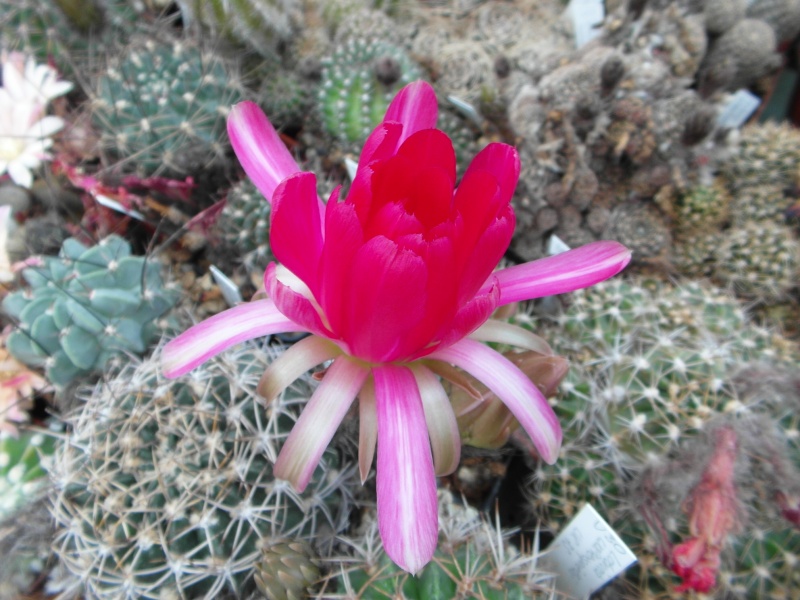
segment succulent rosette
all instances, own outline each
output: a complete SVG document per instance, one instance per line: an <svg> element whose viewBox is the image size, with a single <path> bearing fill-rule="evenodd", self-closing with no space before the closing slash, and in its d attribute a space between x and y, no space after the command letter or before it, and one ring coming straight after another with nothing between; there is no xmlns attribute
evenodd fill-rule
<svg viewBox="0 0 800 600"><path fill-rule="evenodd" d="M352 402L358 397L360 421L359 460L362 480L367 477L377 448L378 523L386 552L402 568L416 573L432 558L438 540L436 477L456 470L461 452L457 420L440 378L471 388L461 370L471 373L505 404L533 441L543 461L555 462L563 436L557 418L540 390L515 364L483 342L497 342L538 351L548 348L540 338L520 328L489 318L498 307L514 302L566 292L592 285L620 272L629 261L631 252L616 242L598 242L542 260L494 271L510 242L516 221L511 204L521 165L514 147L492 142L475 157L457 186L455 153L450 139L436 128L437 104L433 89L422 81L403 87L365 143L356 175L344 200L336 189L326 204L317 197L315 175L301 171L264 114L252 102L235 105L227 126L234 149L248 176L272 204L270 244L278 263L269 265L264 277L268 298L240 305L194 326L164 347L162 358L167 377L178 377L236 342L290 330L313 334L290 347L265 373L259 390L271 400L307 370L332 360L280 452L273 472L302 491Z"/></svg>

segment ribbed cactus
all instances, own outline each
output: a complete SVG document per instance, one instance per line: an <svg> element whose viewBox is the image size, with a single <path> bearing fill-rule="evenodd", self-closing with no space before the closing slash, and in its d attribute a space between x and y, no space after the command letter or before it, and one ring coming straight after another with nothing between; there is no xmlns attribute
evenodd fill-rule
<svg viewBox="0 0 800 600"><path fill-rule="evenodd" d="M89 598L215 598L246 597L255 591L254 572L277 539L303 540L322 545L340 530L347 507L347 474L335 470L332 454L326 455L304 494L299 495L288 483L272 479L271 461L294 423L300 405L311 395L307 382L298 385L268 407L256 393L257 384L270 359L264 352L249 345L215 358L182 380L167 380L161 375L158 361L125 362L116 376L97 385L82 410L69 419L72 433L56 454L51 476L55 482L54 515L59 527L56 543L57 554L67 569L81 580Z"/></svg>
<svg viewBox="0 0 800 600"><path fill-rule="evenodd" d="M268 55L277 51L280 45L289 42L301 24L303 16L302 3L296 0L238 0L234 3L223 0L177 0L178 5L185 23L191 26L199 25L220 36L226 37L247 45L258 52Z"/></svg>
<svg viewBox="0 0 800 600"><path fill-rule="evenodd" d="M552 576L537 567L538 556L534 554L523 555L504 540L511 532L493 528L483 522L475 509L455 504L449 491L439 491L439 506L440 544L432 561L420 572L413 576L397 567L385 554L378 533L377 523L371 520L364 525L362 534L354 538L343 538L356 556L334 556L325 561L330 573L318 598L343 597L361 600L377 600L383 598L395 598L399 600L449 600L453 598L479 598L489 600L525 599L548 596L552 590Z"/></svg>
<svg viewBox="0 0 800 600"><path fill-rule="evenodd" d="M120 56L111 60L104 73L98 78L91 105L93 121L101 134L101 144L111 160L123 161L123 170L134 171L141 176L162 175L182 175L220 164L225 159L229 146L226 130L226 117L231 105L243 99L244 93L232 67L216 54L204 51L193 41L158 41L147 38L140 38L131 42Z"/></svg>
<svg viewBox="0 0 800 600"><path fill-rule="evenodd" d="M383 41L352 38L340 45L331 56L325 59L321 84L318 94L318 109L327 132L341 142L359 147L371 130L381 121L394 94L406 84L420 77L420 71L403 49Z"/></svg>
<svg viewBox="0 0 800 600"><path fill-rule="evenodd" d="M159 264L131 254L130 244L113 234L92 247L87 247L73 238L65 240L58 257L42 257L42 266L29 268L22 272L31 289L10 294L3 300L3 310L18 322L18 327L7 339L7 348L16 358L29 365L44 367L48 379L57 386L64 386L78 377L102 370L111 357L120 353L144 353L148 345L156 340L160 331L159 318L174 305L178 297L178 290L163 281Z"/></svg>

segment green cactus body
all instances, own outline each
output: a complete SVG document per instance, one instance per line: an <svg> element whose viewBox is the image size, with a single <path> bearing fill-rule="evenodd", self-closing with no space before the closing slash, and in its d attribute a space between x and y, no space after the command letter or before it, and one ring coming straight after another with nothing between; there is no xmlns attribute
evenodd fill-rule
<svg viewBox="0 0 800 600"><path fill-rule="evenodd" d="M732 212L734 226L742 226L751 221L770 221L776 223L783 223L785 219L785 213L792 201L784 196L783 186L777 185L771 185L766 184L755 186L747 186L739 188L732 204Z"/></svg>
<svg viewBox="0 0 800 600"><path fill-rule="evenodd" d="M723 185L715 185L711 186L698 186L692 189L681 198L676 209L676 219L678 228L682 232L706 232L717 228L725 222L729 213L731 199Z"/></svg>
<svg viewBox="0 0 800 600"><path fill-rule="evenodd" d="M225 0L177 0L185 23L190 24L196 23L210 30L214 33L246 44L260 53L268 55L273 54L282 43L289 42L302 22L302 4L295 0L234 0L230 2Z"/></svg>
<svg viewBox="0 0 800 600"><path fill-rule="evenodd" d="M299 404L306 401L311 392L307 383L298 384L268 407L256 393L258 382L269 361L264 352L249 345L211 360L182 380L165 380L156 361L124 364L119 373L96 388L81 411L70 419L72 434L57 451L51 476L56 483L53 513L59 528L56 545L60 560L72 574L80 578L90 598L212 598L247 597L255 591L254 572L273 539L307 540L319 545L338 532L347 509L346 476L332 469L333 456L327 453L302 497L286 482L272 479L271 462L296 419Z"/></svg>
<svg viewBox="0 0 800 600"><path fill-rule="evenodd" d="M178 176L221 164L227 153L226 117L231 105L243 98L243 92L229 65L215 54L205 52L193 43L177 41L159 42L148 38L132 42L123 55L112 61L98 80L92 104L92 117L101 134L101 142L111 158L127 162L124 167L143 176L160 175Z"/></svg>
<svg viewBox="0 0 800 600"><path fill-rule="evenodd" d="M364 141L372 129L381 121L390 102L396 92L406 84L421 77L420 70L402 49L385 42L377 40L350 39L336 49L333 55L325 60L321 86L318 93L318 108L326 131L341 142L358 146Z"/></svg>
<svg viewBox="0 0 800 600"><path fill-rule="evenodd" d="M65 386L77 377L102 370L109 359L120 352L142 354L160 333L157 319L173 306L178 298L178 291L163 284L160 265L132 255L129 244L114 234L90 248L71 238L65 241L58 257L43 257L43 266L24 270L23 275L31 289L10 294L3 301L3 309L20 323L7 340L7 348L16 358L31 366L44 366L49 380L58 387Z"/></svg>
<svg viewBox="0 0 800 600"><path fill-rule="evenodd" d="M797 283L797 276L800 271L800 244L791 229L786 225L768 222L748 222L744 226L733 228L727 231L715 253L714 276L734 288L738 294L768 303L784 298Z"/></svg>
<svg viewBox="0 0 800 600"><path fill-rule="evenodd" d="M225 241L237 250L242 257L245 267L250 271L256 272L265 268L274 258L269 247L270 204L250 180L246 178L229 190L222 218L219 222Z"/></svg>
<svg viewBox="0 0 800 600"><path fill-rule="evenodd" d="M784 188L792 184L800 163L800 132L788 124L779 125L771 122L748 126L742 130L738 149L722 167L732 189L737 190L743 187L772 185Z"/></svg>
<svg viewBox="0 0 800 600"><path fill-rule="evenodd" d="M339 592L348 591L347 597L362 600L376 600L390 598L409 600L449 600L453 598L480 598L488 600L517 600L549 596L552 586L549 575L536 569L537 556L521 554L503 540L508 532L496 530L482 522L475 509L455 505L449 492L441 491L439 497L440 545L431 561L415 577L397 567L384 552L378 536L377 523L370 522L360 538L344 540L356 551L356 557L333 557L329 559L330 573L327 582ZM332 597L322 593L319 598Z"/></svg>
<svg viewBox="0 0 800 600"><path fill-rule="evenodd" d="M41 432L22 432L18 438L0 434L0 520L4 519L32 497L38 489L41 489L46 481L44 477L46 473L42 466L42 461L53 454L55 446L55 438Z"/></svg>

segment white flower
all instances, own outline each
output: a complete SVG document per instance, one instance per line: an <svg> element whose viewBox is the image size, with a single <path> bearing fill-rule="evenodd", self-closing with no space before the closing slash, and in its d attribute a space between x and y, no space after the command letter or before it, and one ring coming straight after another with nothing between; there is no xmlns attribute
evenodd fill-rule
<svg viewBox="0 0 800 600"><path fill-rule="evenodd" d="M44 116L49 100L70 91L72 83L57 80L57 71L46 65L37 65L32 59L18 53L11 53L2 57L3 85L0 89L0 175L7 173L16 184L29 188L33 181L32 170L38 167L42 160L51 158L47 151L52 144L51 136L64 126L63 120L54 116Z"/></svg>
<svg viewBox="0 0 800 600"><path fill-rule="evenodd" d="M7 249L7 243L12 223L11 206L0 206L0 284L9 282L15 279Z"/></svg>

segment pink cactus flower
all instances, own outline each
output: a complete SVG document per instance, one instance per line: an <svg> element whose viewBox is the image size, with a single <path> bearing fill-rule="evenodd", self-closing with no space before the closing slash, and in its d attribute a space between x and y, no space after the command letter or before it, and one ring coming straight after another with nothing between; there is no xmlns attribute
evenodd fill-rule
<svg viewBox="0 0 800 600"><path fill-rule="evenodd" d="M234 107L227 123L233 147L246 172L271 204L271 249L280 263L268 266L264 281L269 298L234 307L191 328L165 346L162 358L167 377L179 376L232 345L254 337L300 330L314 334L295 344L268 368L259 391L271 400L308 369L333 360L283 446L274 469L275 475L304 490L332 436L357 396L360 414L359 464L363 481L368 475L377 446L377 484L379 528L387 554L401 567L415 574L432 558L438 538L436 476L454 472L460 458L460 441L456 419L439 377L460 380L455 366L472 374L501 399L531 437L542 459L552 464L557 457L562 435L558 420L539 389L508 359L481 342L499 342L535 350L542 348L541 340L530 332L489 318L496 308L513 302L567 292L594 284L618 273L630 260L629 250L615 242L599 242L535 262L494 271L511 240L516 220L510 203L519 175L520 161L514 147L493 142L476 156L457 187L454 149L446 134L436 129L437 101L430 85L416 81L398 92L383 120L365 142L354 181L344 201L335 190L326 205L317 197L315 175L301 171L260 108L246 101Z"/></svg>

